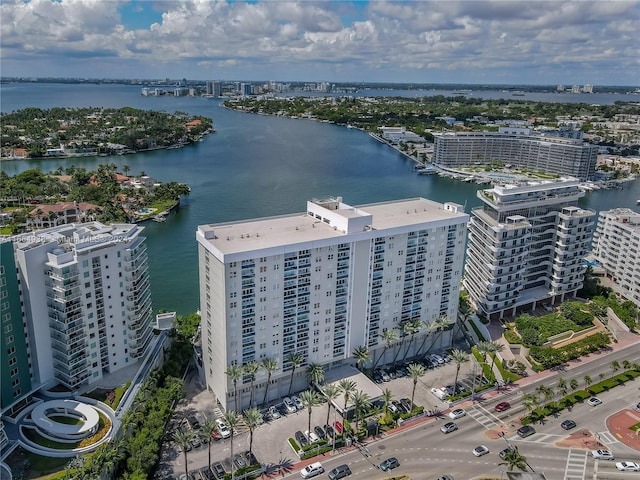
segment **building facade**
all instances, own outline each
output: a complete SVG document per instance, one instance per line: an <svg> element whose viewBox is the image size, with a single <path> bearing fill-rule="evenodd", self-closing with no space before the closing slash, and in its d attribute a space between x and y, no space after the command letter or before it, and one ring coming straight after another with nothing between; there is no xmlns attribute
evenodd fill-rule
<svg viewBox="0 0 640 480"><path fill-rule="evenodd" d="M224 408L235 408L234 385L225 373L230 365L240 365L269 358L277 360L278 369L272 373L269 400L287 394L292 381L294 392L307 386L304 365L321 364L327 369L349 363L354 348L367 347L372 358L378 358L385 345L380 336L385 329L397 329L407 320L420 319L427 325L442 316L456 319L468 218L459 205L449 203L441 204L420 198L355 207L345 204L338 198L308 201L306 213L238 222L199 226L196 235L199 251L200 291L203 359L207 383ZM251 396L249 378L244 376L238 384L238 409L247 408ZM409 357L425 345L429 332L425 328L413 338ZM301 354L304 360L293 377L289 355ZM254 385L263 392L267 374L261 370Z"/></svg>
<svg viewBox="0 0 640 480"><path fill-rule="evenodd" d="M553 303L574 295L582 287L586 266L583 259L588 254L593 232L595 212L577 207L578 200L585 194L579 188L579 181L575 179L562 179L558 181L532 182L525 186L497 186L491 189L478 191L478 195L484 206L473 209L470 222L464 285L474 306L481 314L491 318L501 318L505 315L515 315L519 310L535 308L538 303Z"/></svg>
<svg viewBox="0 0 640 480"><path fill-rule="evenodd" d="M139 235L144 228L135 225L117 224L106 226L97 221L76 225L64 225L14 237L14 250L23 307L32 383L37 388L61 384L72 390L82 390L108 374L133 364L145 355L152 337L152 314L145 238Z"/></svg>
<svg viewBox="0 0 640 480"><path fill-rule="evenodd" d="M605 274L613 280L617 291L640 307L640 214L630 209L622 208L600 212L592 246L593 254L605 270Z"/></svg>
<svg viewBox="0 0 640 480"><path fill-rule="evenodd" d="M445 167L463 167L488 165L496 161L519 168L552 174L574 177L582 181L593 180L597 159L598 147L585 143L580 139L562 138L554 136L529 135L483 132L465 132L463 133L447 133L435 134L433 163Z"/></svg>

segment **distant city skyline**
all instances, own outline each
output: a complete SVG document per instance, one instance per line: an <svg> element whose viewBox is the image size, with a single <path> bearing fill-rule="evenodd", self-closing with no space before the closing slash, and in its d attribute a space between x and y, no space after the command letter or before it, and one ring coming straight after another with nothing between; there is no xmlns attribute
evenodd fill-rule
<svg viewBox="0 0 640 480"><path fill-rule="evenodd" d="M3 77L153 78L184 78L192 80L239 79L245 80L491 84L640 85L639 51L636 38L640 14L640 2L636 1L449 1L276 1L222 2L202 0L174 1L19 0L0 3L1 64Z"/></svg>

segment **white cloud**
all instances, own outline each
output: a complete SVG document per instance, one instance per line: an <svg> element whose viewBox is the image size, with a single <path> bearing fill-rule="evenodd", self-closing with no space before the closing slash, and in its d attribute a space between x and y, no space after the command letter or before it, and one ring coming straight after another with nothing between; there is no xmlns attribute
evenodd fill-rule
<svg viewBox="0 0 640 480"><path fill-rule="evenodd" d="M553 83L561 79L547 78L556 68L558 75L567 73L562 63L572 64L572 71L579 75L581 62L591 62L583 68L591 75L598 71L597 62L604 61L610 70L612 58L618 61L617 70L587 81L605 83L606 77L638 84L638 49L636 40L640 2L636 1L460 1L418 1L412 2L374 1L367 5L320 1L266 1L249 3L200 0L158 3L153 6L163 8L161 20L138 29L127 28L129 18L121 18L126 1L80 0L18 0L0 4L3 75L42 75L41 63L44 58L51 64L67 62L66 70L85 68L84 76L96 71L91 65L110 57L132 76L138 76L143 64L169 75L172 70L197 78L206 78L214 68L220 77L229 78L240 72L260 80L279 68L283 79L291 72L304 72L309 75L325 74L324 78L339 80L366 80L369 68L378 79L385 69L388 81L411 81L415 78L424 78L424 68L432 74L440 69L449 81L471 81L469 71L477 71L477 78L491 78L496 82L513 77L515 68L529 70L522 77L537 83ZM128 8L126 15L145 15L144 8ZM530 78L531 69L544 72L544 76ZM76 65L68 59L83 58ZM267 64L271 70L260 70Z"/></svg>

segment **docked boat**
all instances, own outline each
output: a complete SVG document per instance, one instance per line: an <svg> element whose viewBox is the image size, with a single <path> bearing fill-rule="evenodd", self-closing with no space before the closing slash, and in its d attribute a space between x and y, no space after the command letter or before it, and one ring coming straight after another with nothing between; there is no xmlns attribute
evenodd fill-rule
<svg viewBox="0 0 640 480"><path fill-rule="evenodd" d="M156 222L165 222L166 220L166 215L162 214L158 214L153 217L153 221Z"/></svg>
<svg viewBox="0 0 640 480"><path fill-rule="evenodd" d="M415 169L415 172L419 175L429 175L436 174L437 170L433 167L420 167Z"/></svg>

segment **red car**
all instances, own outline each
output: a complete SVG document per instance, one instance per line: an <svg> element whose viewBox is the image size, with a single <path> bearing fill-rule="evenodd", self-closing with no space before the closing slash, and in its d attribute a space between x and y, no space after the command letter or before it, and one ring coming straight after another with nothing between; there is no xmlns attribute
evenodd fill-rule
<svg viewBox="0 0 640 480"><path fill-rule="evenodd" d="M510 408L512 406L507 402L501 402L495 406L495 411L500 412L502 412Z"/></svg>
<svg viewBox="0 0 640 480"><path fill-rule="evenodd" d="M343 426L341 422L337 421L335 421L333 425L337 433L340 434L343 432Z"/></svg>

